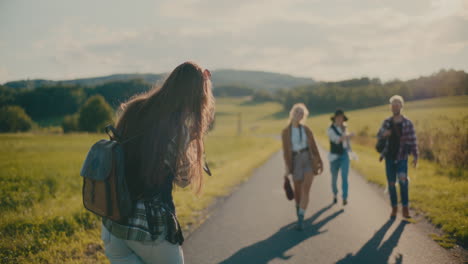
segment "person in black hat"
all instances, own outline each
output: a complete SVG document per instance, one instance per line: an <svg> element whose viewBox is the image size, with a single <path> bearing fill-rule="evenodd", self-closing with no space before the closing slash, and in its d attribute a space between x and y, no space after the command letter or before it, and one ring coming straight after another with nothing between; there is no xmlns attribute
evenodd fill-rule
<svg viewBox="0 0 468 264"><path fill-rule="evenodd" d="M348 176L350 160L349 157L349 153L351 149L350 144L350 138L354 136L354 133L347 133L345 123L348 119L343 110L339 108L331 118L332 123L327 132L330 142L330 151L329 155L330 167L332 178L332 191L334 195L333 202L336 203L338 191L337 185L337 181L339 170L341 170L342 192L343 205L347 205L348 193Z"/></svg>

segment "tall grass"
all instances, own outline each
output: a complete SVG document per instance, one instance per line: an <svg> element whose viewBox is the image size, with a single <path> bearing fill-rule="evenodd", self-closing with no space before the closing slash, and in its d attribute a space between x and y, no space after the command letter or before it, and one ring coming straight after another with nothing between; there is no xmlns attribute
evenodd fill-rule
<svg viewBox="0 0 468 264"><path fill-rule="evenodd" d="M468 174L464 173L468 170L468 114L459 120L452 120L447 128L442 128L424 129L418 134L420 154L422 158L436 163L451 171L449 174L451 177L468 179Z"/></svg>

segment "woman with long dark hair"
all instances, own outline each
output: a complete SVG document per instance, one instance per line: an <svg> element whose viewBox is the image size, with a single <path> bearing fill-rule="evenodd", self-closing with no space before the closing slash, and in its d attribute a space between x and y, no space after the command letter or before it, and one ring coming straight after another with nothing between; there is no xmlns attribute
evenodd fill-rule
<svg viewBox="0 0 468 264"><path fill-rule="evenodd" d="M296 212L298 219L297 229L302 231L305 211L308 205L310 189L315 175L321 174L323 170L323 164L312 132L310 128L304 124L308 114L308 110L304 104L298 103L293 106L290 112L290 117L288 126L282 132L282 137L283 151L286 168L285 177L287 178L291 173L294 184L294 193L296 205Z"/></svg>
<svg viewBox="0 0 468 264"><path fill-rule="evenodd" d="M129 100L121 106L116 128L123 138L133 138L124 145L126 180L135 205L133 214L122 224L103 218L102 238L105 246L105 252L111 263L184 263L181 246L183 240L182 232L177 219L172 194L174 184L181 187L185 187L191 184L198 193L201 189L203 182L204 150L203 138L213 118L214 110L214 100L211 89L210 72L191 62L186 62L175 68L162 85Z"/></svg>

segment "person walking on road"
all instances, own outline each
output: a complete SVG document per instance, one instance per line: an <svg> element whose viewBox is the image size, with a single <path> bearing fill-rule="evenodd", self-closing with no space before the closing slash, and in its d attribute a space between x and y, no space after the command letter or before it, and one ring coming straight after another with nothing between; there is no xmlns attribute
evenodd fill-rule
<svg viewBox="0 0 468 264"><path fill-rule="evenodd" d="M287 178L291 173L294 184L294 196L296 204L296 212L298 220L297 225L297 230L302 230L305 211L308 205L310 189L315 175L321 174L323 170L323 165L314 136L310 128L304 124L308 114L308 110L304 104L298 103L293 106L290 112L290 117L288 126L282 132L282 140L284 160L286 165L286 171L284 177Z"/></svg>
<svg viewBox="0 0 468 264"><path fill-rule="evenodd" d="M380 156L380 161L385 160L386 171L388 188L389 192L392 209L391 216L392 218L396 217L398 208L397 209L398 201L395 184L397 180L400 186L400 191L402 207L402 213L405 218L410 218L409 209L409 195L408 158L411 153L414 157L412 164L415 168L418 161L418 151L417 140L415 130L412 122L401 114L404 103L404 99L400 95L395 95L390 98L391 110L394 116L385 119L377 135L380 140L385 140L385 145Z"/></svg>
<svg viewBox="0 0 468 264"><path fill-rule="evenodd" d="M349 153L351 149L350 144L350 140L354 135L354 133L347 133L345 123L348 119L343 110L338 109L331 118L332 122L333 122L327 131L330 142L330 150L328 158L329 158L332 181L333 203L337 203L337 193L338 195L337 180L339 171L341 170L342 193L343 205L346 205L348 201L348 176L350 161Z"/></svg>
<svg viewBox="0 0 468 264"><path fill-rule="evenodd" d="M117 131L125 138L135 138L124 145L125 158L124 162L126 179L132 198L135 202L133 214L125 221L118 223L104 217L101 236L104 243L106 255L112 263L184 263L181 245L184 240L176 214L172 195L173 185L185 187L191 183L198 192L202 186L204 163L204 149L203 144L204 136L213 118L214 108L214 101L211 88L210 72L191 62L186 62L175 68L162 85L131 99L121 106L121 114L117 121Z"/></svg>

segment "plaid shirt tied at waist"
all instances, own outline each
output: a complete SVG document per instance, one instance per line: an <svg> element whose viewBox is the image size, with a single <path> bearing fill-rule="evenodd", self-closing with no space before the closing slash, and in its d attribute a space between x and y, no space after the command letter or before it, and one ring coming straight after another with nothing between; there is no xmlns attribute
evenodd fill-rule
<svg viewBox="0 0 468 264"><path fill-rule="evenodd" d="M134 213L129 217L125 223L118 223L105 218L102 219L102 223L112 234L120 239L138 241L151 241L155 240L165 232L166 236L165 239L173 244L179 243L181 246L184 240L181 228L175 213L161 198L156 192L152 198L143 199L135 201ZM171 140L164 161L165 164L174 175L173 182L178 186L183 188L189 185L191 181L189 173L190 162L190 158L183 154L186 152L190 142L189 134L187 129L184 125L181 136L182 140L179 149L177 142L180 139L175 135ZM177 156L181 156L180 160Z"/></svg>
<svg viewBox="0 0 468 264"><path fill-rule="evenodd" d="M173 244L177 243L182 244L183 240L182 231L175 215L170 208L161 201L159 197L154 198L146 201L142 200L137 201L133 215L123 224L117 223L106 218L102 218L103 225L115 236L121 239L137 241L152 241L156 239L165 232L166 236L165 239Z"/></svg>

